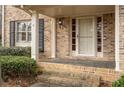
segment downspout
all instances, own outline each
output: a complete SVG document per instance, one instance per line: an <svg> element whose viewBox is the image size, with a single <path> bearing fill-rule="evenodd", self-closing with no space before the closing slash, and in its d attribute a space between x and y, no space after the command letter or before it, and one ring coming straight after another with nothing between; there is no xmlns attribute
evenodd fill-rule
<svg viewBox="0 0 124 93"><path fill-rule="evenodd" d="M6 6L2 5L2 47L6 46L5 45L5 44L4 41L5 43L4 38L4 15L5 7Z"/></svg>

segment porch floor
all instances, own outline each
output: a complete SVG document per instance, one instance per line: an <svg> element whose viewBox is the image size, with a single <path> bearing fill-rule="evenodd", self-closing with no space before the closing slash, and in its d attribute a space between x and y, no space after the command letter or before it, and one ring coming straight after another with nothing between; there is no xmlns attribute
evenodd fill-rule
<svg viewBox="0 0 124 93"><path fill-rule="evenodd" d="M54 59L40 59L39 63L40 62L46 62L55 63L66 64L80 66L94 67L102 68L106 68L113 69L115 68L115 62L113 61L103 61L89 60L75 59L64 59L60 58L56 58Z"/></svg>

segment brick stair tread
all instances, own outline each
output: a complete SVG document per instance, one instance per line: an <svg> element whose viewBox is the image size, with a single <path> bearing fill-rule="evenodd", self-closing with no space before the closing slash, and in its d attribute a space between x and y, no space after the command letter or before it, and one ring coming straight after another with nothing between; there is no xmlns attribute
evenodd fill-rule
<svg viewBox="0 0 124 93"><path fill-rule="evenodd" d="M64 87L62 85L54 84L46 82L39 82L34 84L33 84L29 87Z"/></svg>
<svg viewBox="0 0 124 93"><path fill-rule="evenodd" d="M73 86L78 87L87 87L96 86L100 86L97 84L95 84L91 82L86 82L88 81L73 78L67 78L56 76L48 75L44 74L39 76L38 75L38 80L41 82L46 82L44 83L52 84L57 85L55 84L62 86L75 87Z"/></svg>
<svg viewBox="0 0 124 93"><path fill-rule="evenodd" d="M96 81L100 81L100 76L95 75L90 73L91 74L87 73L82 72L84 73L74 73L70 72L72 73L63 71L55 70L46 70L42 72L44 73L43 74L49 75L62 77L69 78L73 78L83 80L87 80L92 81L90 80Z"/></svg>
<svg viewBox="0 0 124 93"><path fill-rule="evenodd" d="M81 70L82 68L78 66L74 66L62 65L62 66L59 64L56 65L56 63L44 63L40 64L40 65L42 69L40 69L44 72L43 73L55 74L61 76L65 75L63 76L66 77L76 77L80 78L85 79L85 78L92 79L100 81L100 76L96 75L94 74L96 73L88 73Z"/></svg>

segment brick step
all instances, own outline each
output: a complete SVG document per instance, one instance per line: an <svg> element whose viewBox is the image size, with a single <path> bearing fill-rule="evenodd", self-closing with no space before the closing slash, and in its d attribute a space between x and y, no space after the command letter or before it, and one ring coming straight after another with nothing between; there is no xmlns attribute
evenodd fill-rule
<svg viewBox="0 0 124 93"><path fill-rule="evenodd" d="M102 69L100 68L99 70L99 67L97 71L97 68L91 67L80 66L67 64L55 63L43 62L39 62L38 65L43 72L56 72L57 74L61 73L59 74L64 73L65 75L74 76L82 77L83 74L83 77L86 72L87 76L89 74L90 76L91 74L93 78L94 77L98 76L96 72L99 71L99 74L105 74L103 73L105 72L101 73L103 71L107 72L106 71L108 72L108 69Z"/></svg>
<svg viewBox="0 0 124 93"><path fill-rule="evenodd" d="M38 62L38 65L43 72L51 72L49 71L59 74L64 73L61 75L65 75L66 78L66 76L69 77L74 77L74 76L78 77L82 77L82 75L84 76L86 72L87 76L88 74L93 77L97 77L100 78L100 82L108 83L108 81L111 85L111 81L112 82L118 79L120 75L120 73L115 71L114 69L100 68L92 67L80 66L68 64L57 63L47 62Z"/></svg>
<svg viewBox="0 0 124 93"><path fill-rule="evenodd" d="M88 72L95 73L94 68L92 67L79 66L75 65L67 64L56 63L44 62L39 62L38 65L41 69L41 70L48 71L46 70L50 71L49 70L53 71L51 70L56 71L54 70L58 71L59 69L59 71L70 72L79 73L84 72Z"/></svg>
<svg viewBox="0 0 124 93"><path fill-rule="evenodd" d="M99 86L100 84L100 76L98 76L93 73L89 73L81 71L81 67L68 65L69 64L65 64L49 63L43 62L39 64L39 65L43 72L43 75L42 75L38 77L43 83L45 81L46 82L60 84L61 84L65 86Z"/></svg>
<svg viewBox="0 0 124 93"><path fill-rule="evenodd" d="M38 80L43 83L47 83L49 85L53 85L67 87L95 87L100 86L91 82L87 82L87 81L74 78L67 78L56 76L43 74L39 76L38 75Z"/></svg>
<svg viewBox="0 0 124 93"><path fill-rule="evenodd" d="M73 79L74 77L74 79L85 80L85 81L94 83L98 85L99 85L100 80L100 76L95 75L91 73L87 73L83 72L81 73L67 72L68 71L64 72L66 71L56 70L43 70L43 74L47 75L56 76L64 78L69 78Z"/></svg>

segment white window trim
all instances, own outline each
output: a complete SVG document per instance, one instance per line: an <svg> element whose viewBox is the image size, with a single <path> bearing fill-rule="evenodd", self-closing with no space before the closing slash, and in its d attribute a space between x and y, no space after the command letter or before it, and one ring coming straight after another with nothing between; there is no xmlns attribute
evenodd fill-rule
<svg viewBox="0 0 124 93"><path fill-rule="evenodd" d="M26 47L27 46L31 46L31 41L28 41L28 34L27 36L28 32L32 32L30 31L18 31L21 32L26 32L26 41L17 41L17 23L20 22L28 22L29 21L30 23L30 20L23 20L19 21L15 21L15 46L22 46Z"/></svg>

